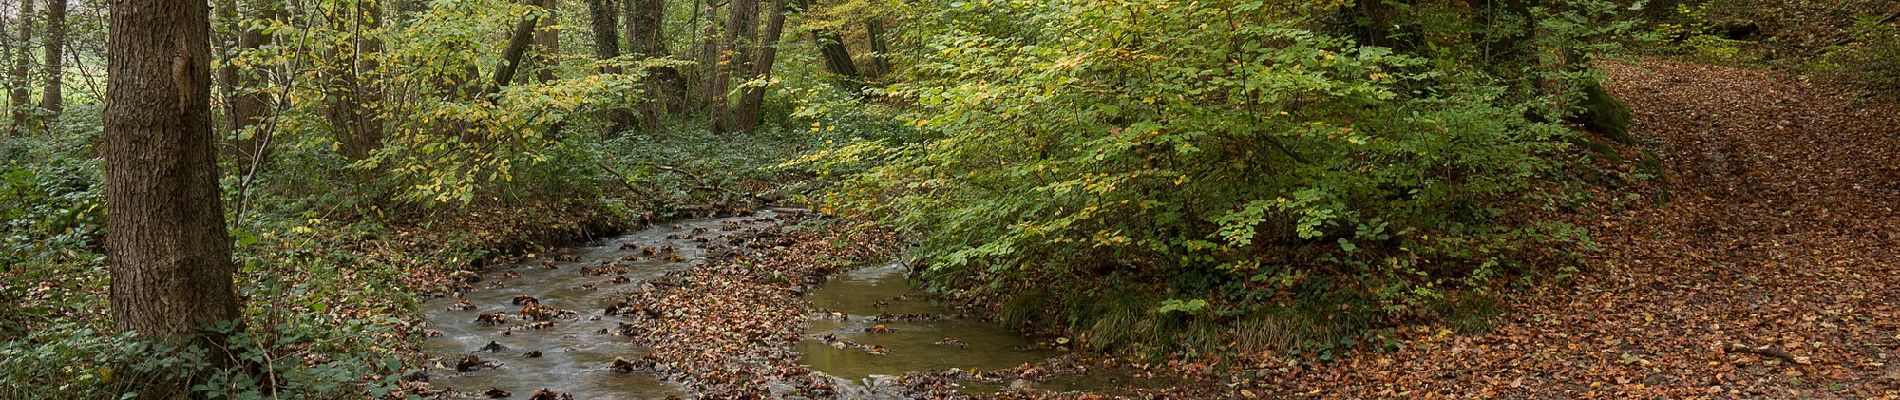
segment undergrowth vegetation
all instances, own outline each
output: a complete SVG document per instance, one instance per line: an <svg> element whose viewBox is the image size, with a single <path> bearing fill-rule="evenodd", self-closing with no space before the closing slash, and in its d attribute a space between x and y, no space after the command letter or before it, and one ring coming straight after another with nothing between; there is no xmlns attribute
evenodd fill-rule
<svg viewBox="0 0 1900 400"><path fill-rule="evenodd" d="M1659 16L1651 23L1644 50L1709 63L1744 66L1767 66L1794 70L1857 87L1866 95L1891 96L1900 86L1900 47L1900 4L1878 0L1819 1L1778 0L1766 1L1701 0L1697 1L1661 2L1651 5L1662 8L1650 13Z"/></svg>
<svg viewBox="0 0 1900 400"><path fill-rule="evenodd" d="M1596 245L1578 215L1671 198L1645 185L1668 181L1657 141L1631 135L1632 110L1608 93L1598 70L1629 51L1713 63L1792 69L1880 94L1900 93L1900 10L1891 1L1591 0L1407 1L947 0L515 2L503 0L227 2L211 21L212 66L183 64L216 80L198 83L216 101L179 95L210 115L202 147L217 146L218 193L232 247L205 246L217 262L160 269L223 273L234 259L239 317L201 328L202 337L228 337L218 348L172 346L130 333L115 315L106 243L106 182L213 190L201 182L136 182L105 176L104 154L123 155L102 138L144 138L105 110L106 37L136 37L107 27L106 1L79 0L66 53L30 29L53 22L30 11L4 11L6 55L50 48L46 72L19 55L5 81L11 118L0 140L0 398L124 398L164 383L205 398L353 398L407 395L425 370L418 297L468 287L453 274L504 257L670 219L738 214L765 205L801 206L900 233L930 290L1069 348L1157 358L1303 352L1324 360L1349 349L1394 349L1403 327L1432 322L1447 331L1481 332L1514 304L1509 295L1582 272ZM38 105L27 98L60 88L86 91Z"/></svg>
<svg viewBox="0 0 1900 400"><path fill-rule="evenodd" d="M115 398L180 373L196 384L187 390L212 398L351 398L396 392L398 382L420 371L417 296L450 289L447 273L477 266L492 257L605 234L643 222L727 212L757 205L752 191L770 191L776 173L764 168L822 143L826 135L765 130L739 139L683 128L647 135L553 143L536 153L549 155L545 162L524 162L511 179L486 181L473 189L471 200L440 203L376 200L381 186L326 178L353 175L352 165L322 145L280 147L271 166L251 178L255 186L240 194L237 174L227 177L226 198L243 196L246 211L231 222L240 294L246 305L240 325L222 327L233 335L225 349L176 348L112 332L102 240L104 220L103 177L91 147L97 125L0 142L0 229L6 247L0 249L0 302L0 383L0 398Z"/></svg>
<svg viewBox="0 0 1900 400"><path fill-rule="evenodd" d="M1586 230L1548 218L1561 194L1558 169L1572 157L1573 127L1553 122L1584 111L1583 97L1596 78L1581 63L1632 25L1614 18L1611 3L1575 1L1547 7L1458 10L1433 6L1181 2L1160 0L1107 3L1008 1L934 3L913 8L912 75L886 92L918 106L892 115L918 131L911 138L862 142L807 156L794 165L841 178L826 200L831 208L873 216L910 233L936 290L996 306L1003 321L1071 334L1098 349L1155 354L1165 351L1205 352L1231 348L1326 350L1370 338L1391 322L1497 313L1474 306L1513 279L1573 271ZM1473 31L1492 32L1484 42L1468 43Z"/></svg>

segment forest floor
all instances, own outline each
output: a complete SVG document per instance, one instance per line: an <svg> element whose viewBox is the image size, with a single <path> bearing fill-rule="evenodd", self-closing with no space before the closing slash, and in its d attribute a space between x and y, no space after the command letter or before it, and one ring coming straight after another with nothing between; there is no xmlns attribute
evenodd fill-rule
<svg viewBox="0 0 1900 400"><path fill-rule="evenodd" d="M1076 354L1001 371L924 372L902 377L898 391L909 397L957 398L954 382L1032 380L1056 374L1090 374L1112 369L1183 376L1167 387L1136 391L1138 396L1169 398L1855 398L1900 398L1900 134L1900 105L1858 102L1845 90L1774 72L1652 60L1605 64L1610 89L1637 113L1631 132L1664 164L1669 200L1657 206L1649 203L1584 219L1600 247L1584 274L1508 301L1513 306L1482 333L1465 335L1437 325L1407 326L1397 330L1398 350L1350 354L1326 363L1297 356L1265 356L1250 365L1189 363L1142 364ZM706 397L876 397L882 389L858 392L800 366L790 346L799 340L801 321L810 312L797 295L843 266L877 260L895 243L887 233L826 230L764 235L753 239L767 251L747 257L717 260L675 274L684 285L631 297L618 308L648 310L627 328L656 351L628 367L657 373ZM1000 392L1003 398L1101 398L1101 394L1030 390Z"/></svg>
<svg viewBox="0 0 1900 400"><path fill-rule="evenodd" d="M1367 353L1316 366L1283 369L1263 380L1274 394L1305 398L1900 398L1900 132L1900 105L1860 103L1843 90L1774 72L1652 60L1605 64L1610 90L1637 112L1632 132L1662 159L1672 199L1665 204L1597 217L1591 236L1606 249L1591 262L1592 270L1562 287L1514 300L1515 307L1483 335L1467 336L1428 326L1402 330L1406 349L1384 353Z"/></svg>

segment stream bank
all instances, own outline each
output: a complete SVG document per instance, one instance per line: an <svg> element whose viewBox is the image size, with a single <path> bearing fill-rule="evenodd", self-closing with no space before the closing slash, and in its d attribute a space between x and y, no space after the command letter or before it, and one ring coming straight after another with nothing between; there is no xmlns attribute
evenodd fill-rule
<svg viewBox="0 0 1900 400"><path fill-rule="evenodd" d="M1181 397L1184 380L1172 377L1173 366L1128 363L1071 354L1054 339L1034 340L940 302L910 285L908 266L890 261L901 241L888 231L852 228L836 221L810 220L801 211L784 210L737 217L685 220L576 246L501 258L484 272L454 273L451 294L425 301L427 373L417 376L437 398L615 398L619 399L712 398L1097 398L1107 395L1147 398Z"/></svg>
<svg viewBox="0 0 1900 400"><path fill-rule="evenodd" d="M624 317L614 303L629 292L655 290L655 286L668 284L661 276L707 258L711 253L736 251L731 247L711 243L738 243L777 221L769 211L758 216L689 220L542 254L526 253L519 261L484 272L456 274L460 288L452 295L429 300L422 304L428 327L424 348L434 359L428 371L432 385L463 396L503 397L541 393L582 398L658 399L676 397L683 394L651 374L630 374L627 358L637 358L651 350L628 336Z"/></svg>
<svg viewBox="0 0 1900 400"><path fill-rule="evenodd" d="M741 246L761 250L713 260L667 274L677 285L632 294L616 308L642 310L632 318L630 334L653 349L634 363L641 369L682 385L687 393L703 398L872 399L927 398L1224 398L1235 396L1206 365L1175 363L1138 364L1109 357L1094 357L1059 350L1052 340L1033 341L991 322L956 311L908 285L906 265L890 262L902 241L889 231L848 227L832 220L765 230Z"/></svg>

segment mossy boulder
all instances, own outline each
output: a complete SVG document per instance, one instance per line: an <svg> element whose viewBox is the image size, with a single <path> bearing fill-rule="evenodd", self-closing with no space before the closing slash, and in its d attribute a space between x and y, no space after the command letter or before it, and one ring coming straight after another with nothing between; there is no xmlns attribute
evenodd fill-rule
<svg viewBox="0 0 1900 400"><path fill-rule="evenodd" d="M1572 117L1574 122L1593 132L1622 144L1633 144L1634 140L1627 131L1633 115L1629 107L1613 96L1599 84L1592 84L1585 88L1584 110L1579 114Z"/></svg>

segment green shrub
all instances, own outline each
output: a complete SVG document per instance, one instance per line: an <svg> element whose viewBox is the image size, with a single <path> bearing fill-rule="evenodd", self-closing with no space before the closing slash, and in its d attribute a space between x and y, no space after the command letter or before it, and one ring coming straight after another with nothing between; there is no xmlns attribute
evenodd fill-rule
<svg viewBox="0 0 1900 400"><path fill-rule="evenodd" d="M1721 10L1733 7L1726 5L1718 6L1717 2L1704 2L1697 4L1678 4L1673 15L1653 25L1650 33L1653 40L1658 40L1657 47L1662 53L1683 57L1702 62L1730 65L1746 65L1760 62L1762 51L1757 43L1725 37L1728 32L1711 18L1712 9Z"/></svg>
<svg viewBox="0 0 1900 400"><path fill-rule="evenodd" d="M1846 43L1827 48L1824 53L1809 65L1810 69L1838 80L1859 86L1871 93L1889 97L1900 96L1900 28L1890 23L1884 25L1872 16L1863 16L1852 32L1852 38Z"/></svg>
<svg viewBox="0 0 1900 400"><path fill-rule="evenodd" d="M300 320L290 330L270 333L237 332L229 338L230 349L212 350L194 346L182 348L145 340L131 334L107 334L81 324L62 322L13 341L0 343L0 383L0 398L136 398L136 391L150 387L153 382L186 380L193 398L224 399L315 398L359 398L365 394L378 397L395 389L395 376L408 372L396 356L368 351L335 353L319 352L315 348L352 341L354 335L376 335L390 333L361 323L330 324ZM232 357L226 368L212 362L213 357ZM308 346L310 350L287 352L292 346Z"/></svg>
<svg viewBox="0 0 1900 400"><path fill-rule="evenodd" d="M1538 182L1545 181L1565 149L1569 128L1526 118L1581 93L1542 93L1459 65L1479 59L1458 49L1406 53L1317 31L1301 15L1339 12L1330 6L1265 8L1263 1L1222 5L1154 1L1078 4L1042 1L959 2L920 6L911 29L921 48L910 58L912 81L889 90L922 107L907 119L925 132L911 138L864 141L809 155L797 165L842 175L826 207L875 216L912 234L935 288L980 297L1007 297L1033 287L1072 295L1006 302L1005 320L1032 320L1091 335L1094 344L1121 347L1164 342L1219 343L1194 337L1210 323L1224 325L1284 310L1316 337L1373 326L1371 313L1395 319L1424 315L1449 292L1485 288L1496 277L1530 272L1524 261L1581 232L1544 228L1524 211L1538 207ZM1591 48L1577 38L1599 29L1579 14L1550 11L1539 40L1561 49ZM1547 63L1527 76L1576 88L1593 74ZM1466 46L1456 26L1421 27L1443 46ZM1141 303L1106 309L1083 305L1109 300Z"/></svg>

